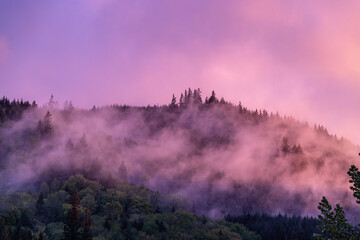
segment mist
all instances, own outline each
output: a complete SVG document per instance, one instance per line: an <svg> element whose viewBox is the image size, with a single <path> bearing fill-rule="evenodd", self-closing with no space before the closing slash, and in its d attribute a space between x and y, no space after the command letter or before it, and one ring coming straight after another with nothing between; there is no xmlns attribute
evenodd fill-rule
<svg viewBox="0 0 360 240"><path fill-rule="evenodd" d="M200 103L189 98L187 103L173 105L138 107L122 105L105 106L88 110L75 108L68 101L62 108L53 101L41 107L33 107L25 111L19 120L9 121L0 127L1 162L0 181L1 191L10 192L34 182L51 181L54 177L65 178L75 173L80 173L90 178L105 181L112 179L125 179L132 184L141 185L164 194L178 196L185 198L195 213L217 218L228 214L259 213L299 215L318 215L316 207L322 196L327 196L331 203L339 202L348 210L355 206L346 172L351 164L355 164L359 148L347 140L329 135L323 126L310 126L305 122L300 122L292 118L259 110L251 111L240 104L235 105L223 100L214 102ZM121 164L126 165L127 175L121 170Z"/></svg>

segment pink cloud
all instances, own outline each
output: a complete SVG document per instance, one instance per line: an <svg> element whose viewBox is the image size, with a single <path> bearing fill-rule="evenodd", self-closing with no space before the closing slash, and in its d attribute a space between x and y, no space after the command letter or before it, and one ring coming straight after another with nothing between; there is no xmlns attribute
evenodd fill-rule
<svg viewBox="0 0 360 240"><path fill-rule="evenodd" d="M9 66L0 68L0 77L7 87L2 94L33 99L47 99L52 92L61 102L69 99L83 107L116 103L140 105L169 103L172 93L179 94L185 87L201 88L206 96L213 90L233 103L241 102L251 108L265 108L301 119L324 124L334 133L345 136L360 144L360 139L355 133L348 130L348 122L360 122L360 115L357 111L360 107L359 84L360 71L357 65L360 61L360 32L358 28L360 4L355 1L344 2L330 1L305 2L280 0L266 1L208 1L204 2L184 1L151 1L136 2L105 0L78 0L19 5L0 5L0 34L12 46L11 59L6 57ZM0 60L9 55L5 41L0 39ZM20 90L18 86L30 86ZM338 117L343 115L346 120Z"/></svg>

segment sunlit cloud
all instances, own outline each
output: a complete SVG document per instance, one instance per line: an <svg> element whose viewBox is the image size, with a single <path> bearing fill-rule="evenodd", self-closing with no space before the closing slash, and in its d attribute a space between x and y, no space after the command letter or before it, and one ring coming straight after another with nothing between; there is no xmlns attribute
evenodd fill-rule
<svg viewBox="0 0 360 240"><path fill-rule="evenodd" d="M70 100L82 107L115 103L137 105L167 104L173 93L177 95L186 87L199 88L208 96L213 89L221 96L234 103L241 101L251 108L264 108L314 123L320 123L328 127L330 131L360 143L360 137L348 129L348 122L360 122L360 114L356 113L360 106L360 71L358 67L360 60L360 32L358 28L360 4L355 1L340 2L332 1L305 2L280 0L264 1L150 1L79 0L55 2L37 1L33 4L18 5L10 1L0 2L0 55L0 61L7 61L7 67L0 68L0 75L6 87L1 93L10 97L35 99L44 104L52 92L61 101ZM11 43L11 60L8 49ZM338 119L340 114L345 119Z"/></svg>

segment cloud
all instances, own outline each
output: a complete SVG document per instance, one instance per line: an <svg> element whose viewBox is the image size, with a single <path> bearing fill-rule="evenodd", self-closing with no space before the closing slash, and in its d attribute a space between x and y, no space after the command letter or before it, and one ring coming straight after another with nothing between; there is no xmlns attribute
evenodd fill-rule
<svg viewBox="0 0 360 240"><path fill-rule="evenodd" d="M340 114L360 122L360 116L355 112L360 106L358 97L360 72L356 64L360 61L360 32L356 26L360 4L354 1L341 4L335 1L304 2L279 0L265 1L208 1L204 2L184 1L147 1L137 2L105 0L51 2L17 6L8 4L0 8L0 32L12 45L11 60L8 67L0 69L0 73L6 86L5 95L35 99L43 103L52 92L61 102L70 99L81 107L117 103L140 105L168 103L172 93L177 93L186 87L201 88L207 95L214 89L218 94L235 103L239 101L252 108L266 108L309 121L325 124L333 132L360 143L360 137L348 131L344 121L334 121ZM33 86L36 91L19 90L19 86Z"/></svg>

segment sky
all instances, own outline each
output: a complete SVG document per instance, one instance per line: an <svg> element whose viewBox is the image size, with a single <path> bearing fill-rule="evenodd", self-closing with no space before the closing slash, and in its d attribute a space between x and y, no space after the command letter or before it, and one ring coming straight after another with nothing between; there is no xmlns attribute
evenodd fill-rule
<svg viewBox="0 0 360 240"><path fill-rule="evenodd" d="M49 100L51 94L61 103L70 99L75 106L85 108L109 104L149 105L169 103L173 92L177 97L186 88L201 88L204 97L210 95L212 90L229 101L236 104L240 101L250 109L264 109L292 116L300 120L325 125L330 133L350 139L356 144L360 144L359 124L360 120L360 27L360 1L346 1L240 0L176 0L172 1L164 0L36 0L30 1L0 0L0 95L28 100L44 104Z"/></svg>

